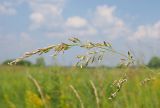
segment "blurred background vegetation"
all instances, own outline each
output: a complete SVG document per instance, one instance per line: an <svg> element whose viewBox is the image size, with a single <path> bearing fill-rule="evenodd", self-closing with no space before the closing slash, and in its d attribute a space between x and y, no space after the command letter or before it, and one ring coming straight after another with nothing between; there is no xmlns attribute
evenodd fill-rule
<svg viewBox="0 0 160 108"><path fill-rule="evenodd" d="M42 57L40 57L36 59L36 63L32 63L31 61L27 60L23 60L17 63L16 65L19 66L33 66L42 67L46 66L45 59ZM0 65L9 65L7 64L15 59L9 59L11 60L6 60Z"/></svg>
<svg viewBox="0 0 160 108"><path fill-rule="evenodd" d="M160 106L159 99L160 101L160 77L158 74L155 79L149 81L142 86L140 82L146 78L149 78L160 71L159 69L153 69L154 73L150 72L148 69L142 68L127 68L129 69L121 68L117 68L111 69L103 67L97 68L84 68L82 69L73 67L71 68L54 66L48 67L40 67L34 66L30 67L26 66L6 66L2 65L4 66L0 66L0 108L45 108L40 94L38 90L33 81L28 78L28 71L38 83L44 95L44 98L48 108L81 108L80 103L72 89L71 90L70 85L74 86L80 96L85 108L97 108L96 99L93 89L89 81L93 81L97 91L99 100L99 104L100 108L159 108ZM112 100L108 99L114 88L112 88L112 83L116 80L120 79L124 73L128 73L128 80L121 89L117 96Z"/></svg>
<svg viewBox="0 0 160 108"><path fill-rule="evenodd" d="M12 60L7 60L3 62L0 66L0 108L46 108L44 104L38 89L35 85L33 81L28 77L28 72L36 80L40 87L44 95L45 104L46 104L48 108L82 108L80 103L70 86L71 85L76 89L84 105L84 108L98 108L97 106L96 97L92 86L89 81L93 81L97 91L99 100L99 107L102 108L159 108L160 106L159 99L160 101L160 77L159 75L160 69L158 69L160 66L160 57L154 57L145 65L149 68L143 67L117 68L110 68L107 66L93 67L83 68L83 69L76 67L52 66L47 66L43 57L39 57L34 64L29 61L24 60L13 66L8 66L8 62ZM128 80L121 89L117 96L112 100L108 99L113 91L112 84L114 81L118 80L122 77L124 73L128 73L127 78ZM143 85L140 84L143 80Z"/></svg>
<svg viewBox="0 0 160 108"><path fill-rule="evenodd" d="M27 60L23 60L17 63L16 65L21 66L32 66L43 67L47 66L45 62L45 59L42 57L38 57L35 62L35 63L30 62L32 61ZM153 56L149 61L147 64L138 64L137 66L141 65L145 65L151 68L160 68L160 57L156 56ZM9 65L7 64L15 59L9 59L11 60L6 60L2 63L0 64L3 65ZM104 65L99 66L102 67L108 67L110 66ZM119 63L118 65L115 67L119 67ZM55 63L56 65L58 64L56 63Z"/></svg>

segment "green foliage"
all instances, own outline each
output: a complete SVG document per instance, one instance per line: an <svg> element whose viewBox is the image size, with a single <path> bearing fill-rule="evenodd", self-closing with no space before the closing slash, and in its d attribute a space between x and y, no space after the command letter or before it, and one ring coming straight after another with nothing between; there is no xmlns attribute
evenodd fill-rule
<svg viewBox="0 0 160 108"><path fill-rule="evenodd" d="M9 64L12 60L13 62L12 58L11 60L6 60L1 64L4 65L8 65L8 62Z"/></svg>
<svg viewBox="0 0 160 108"><path fill-rule="evenodd" d="M44 58L42 57L40 57L36 59L36 64L34 65L41 67L42 67L46 65L45 62Z"/></svg>
<svg viewBox="0 0 160 108"><path fill-rule="evenodd" d="M60 108L61 102L61 91L60 86L61 86L60 82L59 77L57 74L56 72L54 76L52 76L51 80L53 81L53 85L52 92L49 96L51 96L52 107L53 106L56 108Z"/></svg>
<svg viewBox="0 0 160 108"><path fill-rule="evenodd" d="M24 60L21 61L16 63L16 65L23 66L32 66L33 65L30 61ZM8 65L8 63L9 63L14 60L7 60L3 62L2 65Z"/></svg>
<svg viewBox="0 0 160 108"><path fill-rule="evenodd" d="M155 56L156 57L152 57L148 64L149 67L154 68L160 68L160 58Z"/></svg>
<svg viewBox="0 0 160 108"><path fill-rule="evenodd" d="M30 61L24 60L23 60L19 62L18 61L17 65L26 66L32 66L33 65Z"/></svg>

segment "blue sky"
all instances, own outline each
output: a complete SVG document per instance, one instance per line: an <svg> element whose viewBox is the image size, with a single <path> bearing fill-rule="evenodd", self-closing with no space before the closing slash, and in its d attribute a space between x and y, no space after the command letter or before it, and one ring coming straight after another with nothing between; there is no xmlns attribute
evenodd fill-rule
<svg viewBox="0 0 160 108"><path fill-rule="evenodd" d="M116 49L123 52L127 52L129 50L133 52L136 59L140 59L145 61L149 60L151 56L160 55L160 48L158 47L160 44L160 12L159 14L160 6L160 1L158 0L106 0L1 0L0 3L0 62L5 61L3 60L19 57L24 52L28 51L48 45L65 41L70 37L77 37L85 41L89 40L96 41L101 41L105 40L111 42ZM75 48L72 54L68 53L68 56L63 56L60 60L61 63L63 61L64 64L71 64L73 59L72 56L78 52ZM52 62L50 55L45 55L46 59L48 63ZM114 57L108 57L108 59L114 64ZM69 60L66 58L71 58Z"/></svg>

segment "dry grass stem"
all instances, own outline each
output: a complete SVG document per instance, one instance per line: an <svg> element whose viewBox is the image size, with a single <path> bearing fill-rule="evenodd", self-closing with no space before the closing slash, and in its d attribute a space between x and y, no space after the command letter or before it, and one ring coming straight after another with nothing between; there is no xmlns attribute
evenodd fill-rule
<svg viewBox="0 0 160 108"><path fill-rule="evenodd" d="M45 48L42 48L35 50L31 52L27 52L23 54L24 55L20 57L9 63L7 64L12 65L18 63L20 61L32 56L36 54L42 55L41 54L49 52L51 49L55 47L55 45L52 45Z"/></svg>
<svg viewBox="0 0 160 108"><path fill-rule="evenodd" d="M76 96L80 103L81 107L82 108L84 108L84 105L82 101L80 96L75 88L71 85L70 86L70 87Z"/></svg>
<svg viewBox="0 0 160 108"><path fill-rule="evenodd" d="M100 108L100 100L99 99L97 90L93 82L90 80L90 83L94 91L94 93L96 100L97 108Z"/></svg>
<svg viewBox="0 0 160 108"><path fill-rule="evenodd" d="M130 51L129 53L128 51L128 55L123 54L113 49L111 44L105 41L101 42L102 43L88 42L83 42L77 38L71 38L67 40L69 40L69 43L63 43L55 45L51 45L47 47L38 49L30 52L27 52L22 56L9 63L10 65L15 64L20 61L27 58L32 56L36 54L42 55L41 54L47 53L52 50L54 51L54 52L53 56L57 56L60 52L64 52L64 51L68 50L73 47L78 47L83 49L87 49L89 51L85 54L79 55L77 57L78 60L77 65L81 67L85 66L89 66L87 65L91 64L96 61L101 61L103 58L105 53L107 52L111 52L122 56L123 57L124 57L123 61L127 66L134 62L132 55L131 57Z"/></svg>
<svg viewBox="0 0 160 108"><path fill-rule="evenodd" d="M48 108L46 102L45 101L45 97L40 86L38 82L32 75L28 73L28 77L33 83L37 89L38 93L39 93L42 100L43 104L45 108Z"/></svg>

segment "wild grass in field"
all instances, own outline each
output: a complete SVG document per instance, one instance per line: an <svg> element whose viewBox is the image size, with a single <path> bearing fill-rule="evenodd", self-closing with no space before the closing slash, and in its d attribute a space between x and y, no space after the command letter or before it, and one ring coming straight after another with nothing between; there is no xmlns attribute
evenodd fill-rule
<svg viewBox="0 0 160 108"><path fill-rule="evenodd" d="M79 75L76 80L74 75L72 81L71 76L75 74L70 72L68 76L67 74L67 79L63 79L62 75L66 73L55 72L59 73L54 76L56 84L54 85L56 89L53 89L51 85L50 90L52 91L44 91L47 87L52 81L48 83L47 82L45 86L39 82L44 82L49 80L49 77L39 80L36 79L37 75L32 75L28 71L29 78L36 88L39 95L39 98L31 92L28 93L32 93L34 97L40 100L38 103L42 103L42 106L46 108L55 107L59 108L64 106L70 108L70 107L77 108L75 107L87 108L91 107L89 108L97 107L95 108L112 107L117 107L121 106L129 108L131 106L133 107L134 104L131 104L130 100L136 96L130 97L131 93L130 92L130 87L126 91L124 90L126 85L133 86L134 86L138 88L143 91L141 87L140 88L140 84L143 85L154 80L156 78L151 76L143 79L137 83L138 82L130 84L130 82L135 82L130 80L129 78L132 78L136 81L138 81L139 80L133 78L134 76L129 76L136 73L134 73L129 72L131 71L129 67L132 63L133 65L134 61L133 57L128 50L128 55L126 55L113 49L111 44L105 41L101 43L89 42L83 42L77 38L70 38L68 43L63 43L55 45L51 45L45 48L41 48L30 52L26 52L22 57L20 57L9 63L10 65L15 64L26 58L30 57L36 54L42 55L40 54L46 53L52 50L54 50L54 52L53 56L57 56L60 53L68 50L73 47L79 47L87 50L87 53L76 56L77 60L79 61L75 64L78 66L82 67L86 67L96 61L101 61L103 58L105 53L110 52L116 54L117 54L123 57L121 60L123 65L129 68L122 68L122 70L119 67L118 71L122 71L123 70L123 72L119 72L120 76L116 77L118 73L115 74L114 71L111 73L114 73L114 76L111 75L109 78L105 77L106 73L100 71L100 70L92 70L87 69L87 71L85 74L83 73L85 76L81 77L80 73L76 73ZM75 96L73 97L72 95L66 94L67 91L69 86L71 90L71 91ZM53 103L47 102L46 101L46 95L51 97L51 102ZM141 103L137 105L142 107L146 106L142 103ZM96 82L97 80L99 81L96 87L96 85L92 82L94 81ZM90 71L97 71L92 75L91 76L92 72L87 72ZM100 74L102 79L96 79ZM104 84L100 84L107 80L106 79L109 81ZM92 80L92 77L95 77L94 75L95 73L96 78ZM99 87L104 88L101 90L97 88L101 88ZM112 102L115 98L116 98L116 101ZM155 73L151 70L153 75ZM134 77L140 79L141 77ZM111 76L114 77L110 79ZM7 101L11 103L13 102L9 101ZM88 84L89 81L90 87ZM127 85L124 83L127 82ZM148 99L145 101L148 102ZM131 70L135 70L134 68ZM79 70L77 71L81 71L83 70ZM55 92L53 91L51 90L55 90ZM145 93L149 93L148 91ZM74 100L72 99L77 98ZM94 101L95 103L91 102ZM137 106L136 104L134 107ZM73 70L76 71L78 70ZM118 78L116 79L113 78ZM116 96L119 95L118 97ZM14 106L14 101L13 104ZM156 103L158 106L157 102ZM72 103L77 103L75 104ZM91 104L88 103L93 103Z"/></svg>
<svg viewBox="0 0 160 108"><path fill-rule="evenodd" d="M156 80L152 80L143 86L140 85L140 82L144 79L146 74L151 74L148 70L143 68L141 69L109 69L101 68L91 69L83 68L85 69L73 68L67 68L61 67L63 68L55 67L46 68L28 67L4 67L6 66L0 68L0 74L1 72L0 79L0 107L5 108L9 107L22 108L26 107L27 108L33 108L38 107L36 108L45 107L40 94L35 85L31 79L29 80L26 72L30 72L30 73L38 83L40 87L43 92L45 101L46 101L48 108L81 108L82 106L79 100L76 95L70 87L69 85L72 85L78 93L81 100L84 108L109 108L135 108L139 107L152 108L159 108L160 104L159 105L160 95L160 83L159 76L157 76ZM114 81L120 78L124 75L123 72L127 72L128 74L127 78L129 79L118 94L118 96L111 101L107 98L113 93L112 86ZM154 70L155 73L160 70Z"/></svg>

